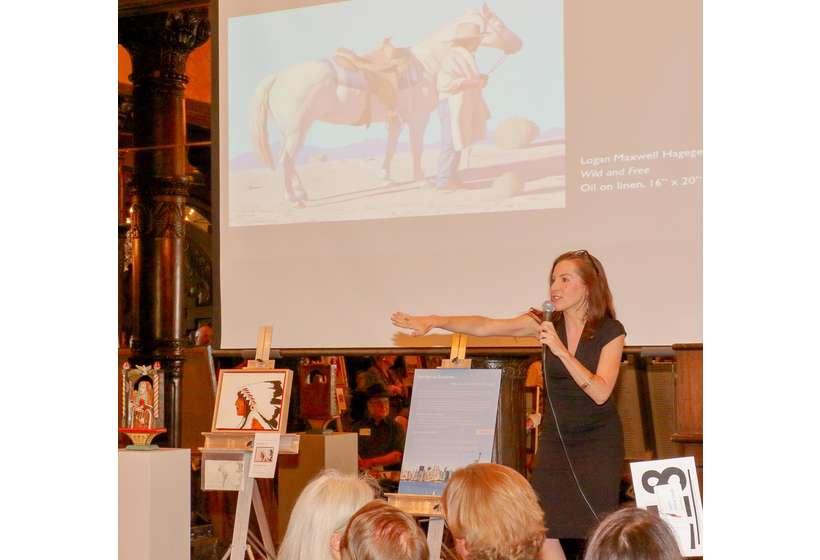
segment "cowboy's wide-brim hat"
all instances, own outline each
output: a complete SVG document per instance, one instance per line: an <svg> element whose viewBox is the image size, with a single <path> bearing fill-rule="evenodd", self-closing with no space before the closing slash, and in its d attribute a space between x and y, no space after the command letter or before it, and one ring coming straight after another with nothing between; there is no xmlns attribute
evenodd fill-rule
<svg viewBox="0 0 820 560"><path fill-rule="evenodd" d="M448 41L450 43L459 43L484 38L489 33L482 33L478 25L477 24L465 22L466 23L460 23L456 28L453 38Z"/></svg>
<svg viewBox="0 0 820 560"><path fill-rule="evenodd" d="M366 392L368 401L371 399L375 399L388 398L392 395L385 389L384 385L380 383L376 383L368 388Z"/></svg>

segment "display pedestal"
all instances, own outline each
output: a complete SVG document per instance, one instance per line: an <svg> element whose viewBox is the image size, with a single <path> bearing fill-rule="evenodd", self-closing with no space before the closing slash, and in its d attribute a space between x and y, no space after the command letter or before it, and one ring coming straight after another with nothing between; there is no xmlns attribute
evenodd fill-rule
<svg viewBox="0 0 820 560"><path fill-rule="evenodd" d="M299 455L280 455L278 469L279 484L277 525L279 539L283 539L291 512L296 500L310 480L323 469L332 468L345 474L358 475L358 433L331 433L329 434L300 434Z"/></svg>
<svg viewBox="0 0 820 560"><path fill-rule="evenodd" d="M134 451L122 449L118 451L118 465L119 494L118 499L119 529L118 560L184 560L190 558L190 482L191 462L189 449L166 449L147 451Z"/></svg>

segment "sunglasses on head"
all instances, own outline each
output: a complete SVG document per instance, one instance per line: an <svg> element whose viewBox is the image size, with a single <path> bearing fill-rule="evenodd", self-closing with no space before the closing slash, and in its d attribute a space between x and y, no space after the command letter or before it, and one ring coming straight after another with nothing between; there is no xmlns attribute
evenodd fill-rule
<svg viewBox="0 0 820 560"><path fill-rule="evenodd" d="M592 257L592 255L586 250L577 250L570 253L573 257L585 258L591 263L596 274L600 276L601 272L598 266L596 259Z"/></svg>

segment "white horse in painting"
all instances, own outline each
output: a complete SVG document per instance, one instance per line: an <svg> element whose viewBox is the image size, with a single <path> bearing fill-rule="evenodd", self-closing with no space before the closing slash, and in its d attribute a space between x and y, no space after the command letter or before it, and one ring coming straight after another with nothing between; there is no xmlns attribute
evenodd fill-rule
<svg viewBox="0 0 820 560"><path fill-rule="evenodd" d="M522 40L505 25L501 19L484 4L479 10L468 12L410 49L411 66L407 73L413 72L414 78L405 77L399 90L395 115L390 115L388 109L378 98L363 87L354 87L340 81L338 68L329 60L311 61L296 64L266 78L258 85L252 101L251 126L253 144L261 159L275 171L275 165L268 139L268 118L272 120L279 132L281 145L278 162L283 168L286 200L296 207L303 207L308 196L295 169L296 158L314 121L348 125L361 125L362 116L367 114L370 122L388 122L387 144L382 169L383 177L389 181L392 160L399 136L406 123L409 129L414 180L423 179L421 161L423 136L430 116L437 104L436 78L449 41L453 38L458 24L467 22L479 25L484 35L480 46L499 49L507 55L518 52L522 46Z"/></svg>

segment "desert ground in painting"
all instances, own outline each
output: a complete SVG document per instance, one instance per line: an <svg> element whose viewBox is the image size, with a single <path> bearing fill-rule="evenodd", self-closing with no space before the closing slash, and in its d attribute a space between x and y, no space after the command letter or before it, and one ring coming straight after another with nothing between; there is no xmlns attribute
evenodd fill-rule
<svg viewBox="0 0 820 560"><path fill-rule="evenodd" d="M438 148L426 147L422 157L422 165L426 178L420 181L412 180L411 154L405 152L395 154L390 183L381 178L381 158L323 160L320 154L315 156L296 168L309 198L304 208L295 208L284 198L282 171L259 168L230 173L229 200L229 226L238 226L333 221L342 221L559 208L565 207L565 146L562 140L537 140L526 148L505 149L490 143L476 145L462 157L460 176L464 186L456 190L440 191L433 187L438 153Z"/></svg>

